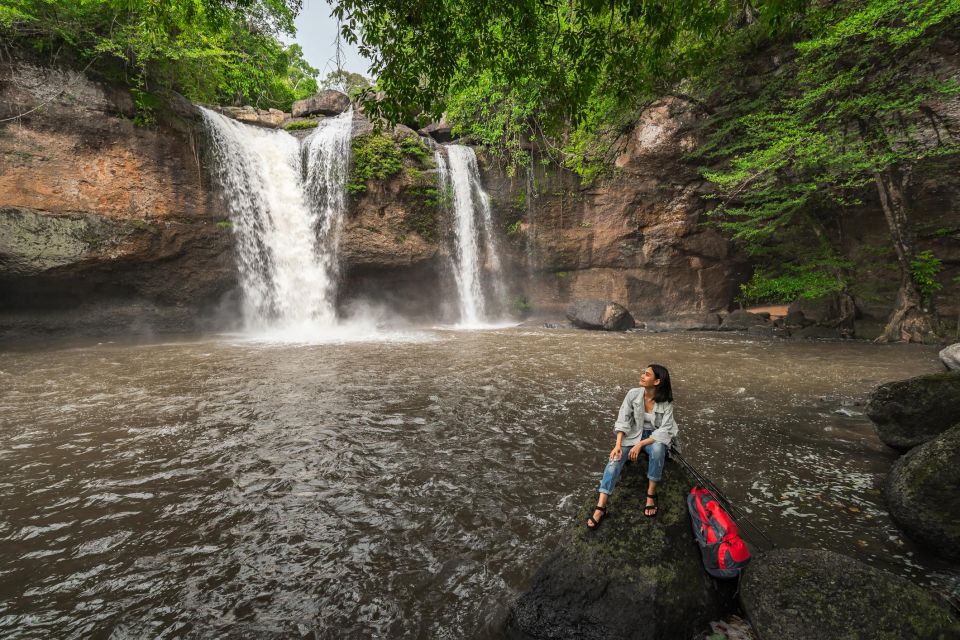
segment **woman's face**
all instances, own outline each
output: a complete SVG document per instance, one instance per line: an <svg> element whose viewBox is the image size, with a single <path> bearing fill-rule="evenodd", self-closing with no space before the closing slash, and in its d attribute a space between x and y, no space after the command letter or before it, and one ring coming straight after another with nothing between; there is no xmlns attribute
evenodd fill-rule
<svg viewBox="0 0 960 640"><path fill-rule="evenodd" d="M640 386L644 388L651 388L655 386L660 382L657 380L652 369L648 367L642 373L640 377Z"/></svg>

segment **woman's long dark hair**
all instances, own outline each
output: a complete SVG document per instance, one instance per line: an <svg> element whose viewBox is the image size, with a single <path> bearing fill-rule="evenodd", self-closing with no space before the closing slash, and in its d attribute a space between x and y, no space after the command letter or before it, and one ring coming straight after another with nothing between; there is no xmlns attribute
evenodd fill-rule
<svg viewBox="0 0 960 640"><path fill-rule="evenodd" d="M647 365L653 372L656 379L660 381L655 388L654 402L673 402L673 397L670 379L670 375L666 367L658 364Z"/></svg>

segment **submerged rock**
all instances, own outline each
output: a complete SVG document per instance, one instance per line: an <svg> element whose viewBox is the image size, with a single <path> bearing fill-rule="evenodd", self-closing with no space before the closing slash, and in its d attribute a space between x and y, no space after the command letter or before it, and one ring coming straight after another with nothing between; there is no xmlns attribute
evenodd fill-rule
<svg viewBox="0 0 960 640"><path fill-rule="evenodd" d="M756 558L746 570L741 583L741 603L756 632L761 638L774 640L841 639L911 638L922 639L957 637L960 627L946 604L907 580L831 551L795 549L783 549L769 552Z"/></svg>
<svg viewBox="0 0 960 640"><path fill-rule="evenodd" d="M756 326L765 325L769 323L768 317L758 314L751 313L743 310L735 310L725 317L719 329L724 331L735 330L748 330L752 327Z"/></svg>
<svg viewBox="0 0 960 640"><path fill-rule="evenodd" d="M567 309L566 316L575 326L585 329L616 331L623 331L634 327L635 321L626 308L614 302L599 300L576 300Z"/></svg>
<svg viewBox="0 0 960 640"><path fill-rule="evenodd" d="M514 602L506 626L512 638L633 638L658 639L689 638L719 617L719 605L711 580L704 571L698 549L692 538L685 500L694 480L676 463L668 460L664 482L658 487L660 510L656 518L645 518L642 514L647 481L645 457L639 463L627 463L620 482L609 502L609 510L598 530L589 530L585 524L596 502L594 494L582 507L565 542L538 569L530 589Z"/></svg>
<svg viewBox="0 0 960 640"><path fill-rule="evenodd" d="M880 439L889 446L904 451L930 440L960 421L960 371L926 375L881 385L873 391L866 407L867 416L874 422Z"/></svg>
<svg viewBox="0 0 960 640"><path fill-rule="evenodd" d="M648 319L643 322L643 328L648 331L656 332L667 331L680 331L684 330L695 331L715 331L719 329L720 323L720 318L718 314L714 313L679 316L674 318L662 318Z"/></svg>
<svg viewBox="0 0 960 640"><path fill-rule="evenodd" d="M960 470L960 422L954 427L932 440L913 449L895 463L884 485L884 493L891 516L910 537L944 557L960 561Z"/></svg>
<svg viewBox="0 0 960 640"><path fill-rule="evenodd" d="M844 336L839 329L831 327L827 327L816 325L812 325L791 331L791 336L800 339L823 340L838 340Z"/></svg>
<svg viewBox="0 0 960 640"><path fill-rule="evenodd" d="M941 360L947 368L952 371L960 371L960 343L956 343L945 348L938 353Z"/></svg>

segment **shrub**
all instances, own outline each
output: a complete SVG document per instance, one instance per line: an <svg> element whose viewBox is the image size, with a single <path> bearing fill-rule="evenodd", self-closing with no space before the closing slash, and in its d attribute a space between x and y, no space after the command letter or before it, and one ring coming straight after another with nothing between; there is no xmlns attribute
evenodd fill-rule
<svg viewBox="0 0 960 640"><path fill-rule="evenodd" d="M400 148L392 139L385 135L377 133L357 136L352 143L352 163L347 189L350 194L361 194L367 190L366 181L375 179L383 180L401 171L403 167Z"/></svg>

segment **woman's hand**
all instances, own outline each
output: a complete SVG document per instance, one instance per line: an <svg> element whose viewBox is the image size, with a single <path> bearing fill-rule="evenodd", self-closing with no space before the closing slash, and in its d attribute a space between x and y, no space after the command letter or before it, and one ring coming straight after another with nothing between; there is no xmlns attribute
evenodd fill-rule
<svg viewBox="0 0 960 640"><path fill-rule="evenodd" d="M647 438L636 443L632 448L629 454L629 460L633 461L637 460L642 449L646 446L655 442L652 438Z"/></svg>
<svg viewBox="0 0 960 640"><path fill-rule="evenodd" d="M615 445L610 454L609 459L612 461L616 461L620 459L622 455L622 448L619 444Z"/></svg>

